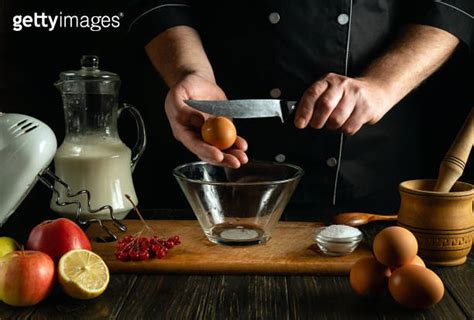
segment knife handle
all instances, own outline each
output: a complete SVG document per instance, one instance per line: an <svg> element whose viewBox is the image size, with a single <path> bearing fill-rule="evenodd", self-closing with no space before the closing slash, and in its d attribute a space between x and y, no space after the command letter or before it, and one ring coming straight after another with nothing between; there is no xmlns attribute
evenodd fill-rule
<svg viewBox="0 0 474 320"><path fill-rule="evenodd" d="M281 107L280 105L282 112L282 122L287 122L291 119L294 119L294 114L296 109L297 103L297 101L289 101L281 100Z"/></svg>

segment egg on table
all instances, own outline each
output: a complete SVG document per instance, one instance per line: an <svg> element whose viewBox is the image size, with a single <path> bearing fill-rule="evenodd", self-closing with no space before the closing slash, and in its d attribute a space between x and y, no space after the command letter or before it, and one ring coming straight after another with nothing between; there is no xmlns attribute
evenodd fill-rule
<svg viewBox="0 0 474 320"><path fill-rule="evenodd" d="M390 268L382 264L372 257L366 257L358 260L351 269L349 278L351 286L356 293L363 296L371 296L383 293L387 290L388 280L391 274Z"/></svg>
<svg viewBox="0 0 474 320"><path fill-rule="evenodd" d="M410 263L416 256L418 249L418 244L414 235L408 230L404 228L396 226L392 226L384 229L377 234L373 242L373 252L378 261L393 268L401 266Z"/></svg>
<svg viewBox="0 0 474 320"><path fill-rule="evenodd" d="M392 272L397 269L406 265L416 265L424 267L426 267L426 265L422 259L417 255L411 261L401 266L395 267L391 267L391 270Z"/></svg>
<svg viewBox="0 0 474 320"><path fill-rule="evenodd" d="M442 298L444 294L444 286L438 275L431 270L418 265L407 265L395 270L390 277L388 286L391 296L399 303L410 308L426 308L439 302Z"/></svg>

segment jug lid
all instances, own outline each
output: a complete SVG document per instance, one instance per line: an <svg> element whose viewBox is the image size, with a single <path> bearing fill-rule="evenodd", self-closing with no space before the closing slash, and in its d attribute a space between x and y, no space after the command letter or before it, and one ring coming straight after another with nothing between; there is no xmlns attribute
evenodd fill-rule
<svg viewBox="0 0 474 320"><path fill-rule="evenodd" d="M99 70L99 58L94 55L83 55L81 58L81 69L77 70L67 71L61 72L59 76L61 81L80 80L78 81L91 80L98 80L119 81L120 79L116 73L105 71Z"/></svg>

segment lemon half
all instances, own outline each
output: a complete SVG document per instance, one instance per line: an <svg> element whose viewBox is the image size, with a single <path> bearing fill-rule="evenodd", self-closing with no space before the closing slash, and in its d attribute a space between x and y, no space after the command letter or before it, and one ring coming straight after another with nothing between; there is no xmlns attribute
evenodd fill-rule
<svg viewBox="0 0 474 320"><path fill-rule="evenodd" d="M70 251L63 255L59 261L58 268L59 283L60 283L64 291L73 298L82 299L91 299L96 297L103 293L107 287L110 279L109 271L107 266L100 256L90 251L81 249Z"/></svg>

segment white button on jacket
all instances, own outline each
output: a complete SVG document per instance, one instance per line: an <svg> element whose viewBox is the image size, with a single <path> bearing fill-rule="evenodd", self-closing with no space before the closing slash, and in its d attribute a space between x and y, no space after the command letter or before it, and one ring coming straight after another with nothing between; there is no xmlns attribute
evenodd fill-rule
<svg viewBox="0 0 474 320"><path fill-rule="evenodd" d="M286 156L283 154L279 154L275 156L275 159L276 161L281 163L285 161L286 160Z"/></svg>
<svg viewBox="0 0 474 320"><path fill-rule="evenodd" d="M336 158L334 157L332 157L328 159L327 160L326 162L327 166L331 167L335 167L336 166L338 162Z"/></svg>
<svg viewBox="0 0 474 320"><path fill-rule="evenodd" d="M280 21L280 17L279 13L275 12L274 12L270 13L270 14L268 18L270 22L270 23L275 24L276 24Z"/></svg>
<svg viewBox="0 0 474 320"><path fill-rule="evenodd" d="M279 98L281 95L281 90L278 88L273 88L272 90L271 88L270 95L271 97L277 99L275 98Z"/></svg>
<svg viewBox="0 0 474 320"><path fill-rule="evenodd" d="M338 23L341 25L346 25L349 21L349 16L347 14L343 13L344 14L340 14L337 18Z"/></svg>

